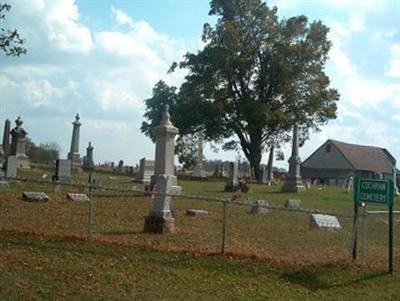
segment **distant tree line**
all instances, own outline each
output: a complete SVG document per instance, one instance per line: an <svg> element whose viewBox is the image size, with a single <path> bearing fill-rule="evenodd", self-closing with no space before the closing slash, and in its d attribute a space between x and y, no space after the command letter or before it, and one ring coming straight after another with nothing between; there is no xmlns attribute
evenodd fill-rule
<svg viewBox="0 0 400 301"><path fill-rule="evenodd" d="M55 160L59 158L61 149L59 145L57 143L53 142L41 143L37 146L35 143L28 139L26 147L26 152L28 157L34 162L45 163L50 164L54 163Z"/></svg>

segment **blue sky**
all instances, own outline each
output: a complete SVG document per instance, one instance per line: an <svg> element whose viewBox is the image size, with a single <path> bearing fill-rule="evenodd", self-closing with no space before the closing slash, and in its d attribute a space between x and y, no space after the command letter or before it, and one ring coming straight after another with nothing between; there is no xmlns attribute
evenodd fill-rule
<svg viewBox="0 0 400 301"><path fill-rule="evenodd" d="M209 1L176 0L140 1L75 1L71 0L49 1L9 1L12 8L5 21L0 21L2 27L17 28L26 41L28 55L18 58L9 58L0 53L0 121L2 125L6 117L15 120L20 114L31 139L37 143L54 141L61 145L63 157L69 150L73 119L76 112L80 113L82 122L80 148L82 156L89 141L93 143L96 162L124 160L128 164L136 164L141 157L154 158L154 144L140 132L145 99L150 97L152 88L159 79L164 79L170 84L179 85L186 72L182 70L170 75L165 74L172 62L181 60L185 51L195 51L203 46L200 39L204 22L214 22L208 15ZM342 94L338 106L338 118L322 128L321 132L313 133L299 153L303 160L328 138L347 142L385 147L400 161L400 1L352 1L348 0L324 1L277 0L266 2L270 5L277 5L280 18L304 14L311 20L320 19L331 28L329 36L333 43L326 69L333 86ZM213 152L207 147L205 154L207 159L222 159L233 160L237 154L233 152ZM289 145L284 145L286 159L290 151ZM263 162L267 162L267 154L263 154ZM287 167L285 161L276 165Z"/></svg>

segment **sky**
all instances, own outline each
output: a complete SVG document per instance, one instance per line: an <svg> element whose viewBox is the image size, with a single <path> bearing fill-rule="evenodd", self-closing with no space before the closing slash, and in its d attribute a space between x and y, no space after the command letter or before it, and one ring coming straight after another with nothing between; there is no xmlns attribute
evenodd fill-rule
<svg viewBox="0 0 400 301"><path fill-rule="evenodd" d="M81 119L80 155L84 156L89 140L94 147L94 158L96 163L124 160L125 164L135 165L143 157L154 159L155 145L139 131L145 110L145 99L151 98L153 85L161 79L172 85L179 86L185 75L185 70L179 70L171 74L166 74L172 63L181 60L187 51L194 52L202 48L201 35L204 22L215 22L209 15L209 0L133 0L115 1L93 0L45 0L8 1L12 7L5 20L0 20L0 27L16 28L26 41L27 55L16 58L0 54L0 125L8 117L15 127L14 121L19 115L24 121L24 128L35 143L57 142L62 148L61 157L66 157L70 147L74 115L79 112ZM276 5L281 19L303 14L311 21L320 20L330 28L329 37L333 44L326 67L326 72L330 78L332 87L338 89L341 96L338 105L338 117L322 127L320 132L312 133L309 139L300 150L300 156L303 161L318 147L328 139L386 148L399 162L400 158L400 0L353 1L347 0L324 1L310 0L276 0L267 2L268 6ZM234 152L214 151L207 145L204 154L206 159L236 160L238 154ZM283 146L285 161L277 161L276 166L288 168L286 160L290 155L290 144ZM264 153L262 162L267 163L268 154Z"/></svg>

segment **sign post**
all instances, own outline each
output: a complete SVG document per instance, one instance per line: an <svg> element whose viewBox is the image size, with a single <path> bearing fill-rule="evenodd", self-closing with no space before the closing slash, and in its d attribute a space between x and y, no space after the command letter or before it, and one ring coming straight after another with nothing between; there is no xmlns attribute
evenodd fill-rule
<svg viewBox="0 0 400 301"><path fill-rule="evenodd" d="M386 180L364 179L356 177L355 182L354 196L355 208L354 224L355 228L355 238L353 242L353 260L356 256L357 232L356 226L357 222L358 208L360 203L372 203L384 205L388 205L388 225L388 270L390 274L393 274L393 211L394 189L394 185L392 180Z"/></svg>

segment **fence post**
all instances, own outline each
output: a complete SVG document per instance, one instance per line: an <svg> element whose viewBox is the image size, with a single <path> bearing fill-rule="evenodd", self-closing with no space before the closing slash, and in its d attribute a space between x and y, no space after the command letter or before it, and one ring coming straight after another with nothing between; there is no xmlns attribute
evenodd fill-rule
<svg viewBox="0 0 400 301"><path fill-rule="evenodd" d="M222 254L225 254L226 236L227 236L227 224L226 226L227 220L227 204L225 200L223 203L223 211L222 228L222 241L221 250Z"/></svg>
<svg viewBox="0 0 400 301"><path fill-rule="evenodd" d="M354 204L354 211L353 226L352 237L351 252L351 256L353 261L356 260L357 256L357 247L358 221L358 210L359 204L360 203L356 202Z"/></svg>
<svg viewBox="0 0 400 301"><path fill-rule="evenodd" d="M367 261L368 251L368 214L367 205L366 203L364 208L363 225L363 258L366 264Z"/></svg>
<svg viewBox="0 0 400 301"><path fill-rule="evenodd" d="M88 219L87 232L88 238L91 238L92 234L93 215L92 199L93 197L93 188L91 184L89 189L90 189L88 205Z"/></svg>

